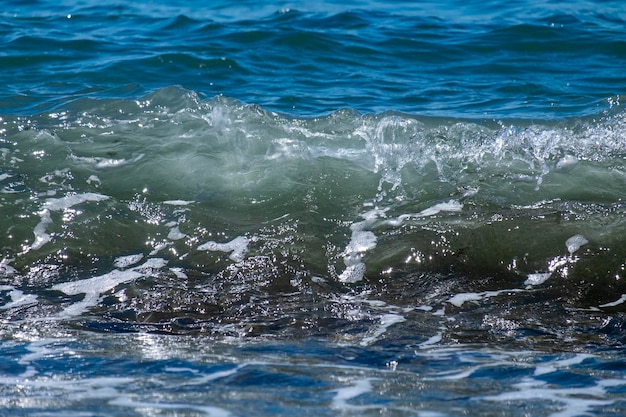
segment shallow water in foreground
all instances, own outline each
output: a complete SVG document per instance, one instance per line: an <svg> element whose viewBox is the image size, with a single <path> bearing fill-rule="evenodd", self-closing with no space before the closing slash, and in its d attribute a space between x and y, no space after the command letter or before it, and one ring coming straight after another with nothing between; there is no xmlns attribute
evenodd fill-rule
<svg viewBox="0 0 626 417"><path fill-rule="evenodd" d="M254 415L385 415L402 416L467 415L616 415L623 415L626 406L623 355L618 351L597 353L563 353L522 350L511 351L468 345L442 347L419 345L401 347L396 343L385 346L317 342L219 341L205 337L166 336L146 333L126 334L98 334L67 331L58 338L29 343L3 342L2 354L19 358L18 362L3 370L1 394L3 408L8 415L51 415L63 409L64 415L95 415L124 416L154 415L203 416L247 415L254 410ZM72 372L59 376L58 368L71 368Z"/></svg>
<svg viewBox="0 0 626 417"><path fill-rule="evenodd" d="M626 15L621 1L530 2L474 1L408 4L367 1L259 4L250 2L117 2L105 6L93 1L9 1L1 12L0 90L0 358L0 416L245 416L249 415L536 416L626 415L625 311L626 116L623 105Z"/></svg>

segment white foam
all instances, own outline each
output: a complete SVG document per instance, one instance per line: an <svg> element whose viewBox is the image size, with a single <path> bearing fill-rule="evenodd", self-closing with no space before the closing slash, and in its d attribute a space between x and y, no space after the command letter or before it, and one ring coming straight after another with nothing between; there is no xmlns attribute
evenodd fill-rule
<svg viewBox="0 0 626 417"><path fill-rule="evenodd" d="M364 338L360 343L361 346L365 346L369 345L379 339L387 330L391 326L398 323L406 321L402 315L390 313L381 316L380 320L380 324L376 327L370 336Z"/></svg>
<svg viewBox="0 0 626 417"><path fill-rule="evenodd" d="M621 304L625 302L626 300L626 294L622 294L620 298L617 300L616 301L600 305L599 307L603 308L606 307L613 307Z"/></svg>
<svg viewBox="0 0 626 417"><path fill-rule="evenodd" d="M198 250L208 251L212 251L231 252L229 256L230 259L236 262L239 262L243 260L245 255L248 251L249 239L243 236L239 236L229 242L223 243L218 243L214 241L210 241L198 246Z"/></svg>
<svg viewBox="0 0 626 417"><path fill-rule="evenodd" d="M360 260L351 265L348 265L345 269L339 276L339 281L346 283L354 283L362 280L364 276L366 271L366 267L364 263L363 264ZM345 257L344 260L345 263Z"/></svg>
<svg viewBox="0 0 626 417"><path fill-rule="evenodd" d="M558 161L556 165L557 170L564 170L569 168L578 163L578 159L574 156L570 155L566 155Z"/></svg>
<svg viewBox="0 0 626 417"><path fill-rule="evenodd" d="M427 217L435 215L441 212L459 212L463 210L463 205L459 202L455 200L449 200L448 202L440 203L434 205L422 211L415 216L420 217Z"/></svg>
<svg viewBox="0 0 626 417"><path fill-rule="evenodd" d="M134 254L132 255L122 256L115 259L114 261L114 265L115 267L120 269L124 269L139 262L143 258L143 254Z"/></svg>
<svg viewBox="0 0 626 417"><path fill-rule="evenodd" d="M528 274L527 279L524 283L524 285L531 286L540 285L550 278L551 274L550 272L546 273L536 273Z"/></svg>
<svg viewBox="0 0 626 417"><path fill-rule="evenodd" d="M96 168L103 169L119 167L134 163L142 159L146 155L142 153L131 159L119 159L96 157L82 157L72 156L77 161L84 162L90 164L95 165Z"/></svg>
<svg viewBox="0 0 626 417"><path fill-rule="evenodd" d="M161 268L167 264L167 261L157 258L147 259L145 263L129 270L120 270L116 269L106 274L82 280L53 285L52 289L57 290L69 295L85 294L83 300L73 304L64 309L59 315L61 317L71 317L80 315L99 302L101 294L111 290L117 286L124 283L130 282L144 276L153 268Z"/></svg>
<svg viewBox="0 0 626 417"><path fill-rule="evenodd" d="M40 221L35 227L33 231L35 239L32 245L26 249L26 251L39 249L51 240L51 236L46 231L47 226L52 223L50 212L64 210L85 202L98 202L108 199L109 197L101 194L93 193L85 193L81 194L71 194L61 198L51 198L47 199L43 206L42 210L37 213L40 217Z"/></svg>
<svg viewBox="0 0 626 417"><path fill-rule="evenodd" d="M180 231L178 226L177 226L170 228L167 238L171 240L179 240L184 238L188 236Z"/></svg>
<svg viewBox="0 0 626 417"><path fill-rule="evenodd" d="M6 276L15 274L16 272L15 268L12 267L8 264L14 260L13 258L5 258L0 261L0 274Z"/></svg>
<svg viewBox="0 0 626 417"><path fill-rule="evenodd" d="M185 206L194 203L194 201L180 200L167 200L163 202L164 204L176 206Z"/></svg>
<svg viewBox="0 0 626 417"><path fill-rule="evenodd" d="M401 226L404 222L413 218L419 218L430 217L438 214L442 212L461 212L463 208L463 204L455 200L450 200L446 202L439 203L425 209L418 213L413 213L403 214L395 218L390 219L384 222L390 226L396 227Z"/></svg>
<svg viewBox="0 0 626 417"><path fill-rule="evenodd" d="M38 214L40 217L40 221L35 227L33 231L35 239L32 245L30 245L30 249L37 250L41 248L44 244L48 243L51 239L50 235L46 231L47 225L53 222L50 215L50 211L46 209L39 212Z"/></svg>
<svg viewBox="0 0 626 417"><path fill-rule="evenodd" d="M86 181L88 184L97 186L101 185L101 181L98 176L94 175L91 175Z"/></svg>
<svg viewBox="0 0 626 417"><path fill-rule="evenodd" d="M176 275L176 277L180 279L185 279L189 277L184 273L184 269L179 267L173 267L169 269L172 272Z"/></svg>
<svg viewBox="0 0 626 417"><path fill-rule="evenodd" d="M37 302L37 296L33 294L26 294L22 291L10 286L1 286L0 290L10 290L9 297L10 295L12 301L0 307L0 309L8 309L31 305Z"/></svg>
<svg viewBox="0 0 626 417"><path fill-rule="evenodd" d="M578 234L567 239L565 243L568 250L570 254L572 254L577 251L580 247L590 242L583 236L584 235Z"/></svg>
<svg viewBox="0 0 626 417"><path fill-rule="evenodd" d="M457 307L461 307L465 302L472 301L476 302L486 298L497 296L503 293L507 293L520 292L524 290L518 289L504 289L506 290L491 291L487 291L479 293L461 293L457 294L450 298L447 302L456 306Z"/></svg>
<svg viewBox="0 0 626 417"><path fill-rule="evenodd" d="M84 193L82 194L71 194L61 198L53 199L47 199L44 204L44 208L53 211L58 211L66 209L85 202L96 202L103 201L109 199L109 196L104 195L96 193Z"/></svg>
<svg viewBox="0 0 626 417"><path fill-rule="evenodd" d="M351 232L351 238L343 253L346 268L338 277L339 281L349 283L359 282L364 276L366 271L366 267L362 260L365 253L375 248L377 244L377 238L374 233L368 230L372 227L379 217L384 216L384 210L374 209L363 214L364 221L354 223L350 226Z"/></svg>
<svg viewBox="0 0 626 417"><path fill-rule="evenodd" d="M458 307L462 306L465 302L472 301L478 301L482 299L484 297L479 293L460 293L453 296L453 297L448 300L448 302Z"/></svg>
<svg viewBox="0 0 626 417"><path fill-rule="evenodd" d="M357 229L353 229L351 240L349 244L346 249L346 252L351 253L363 253L376 247L377 239L375 235L370 231L361 230Z"/></svg>

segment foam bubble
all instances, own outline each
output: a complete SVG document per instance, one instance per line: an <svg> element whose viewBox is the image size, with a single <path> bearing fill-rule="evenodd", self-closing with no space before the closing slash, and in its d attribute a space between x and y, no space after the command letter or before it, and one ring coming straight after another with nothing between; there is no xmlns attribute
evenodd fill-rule
<svg viewBox="0 0 626 417"><path fill-rule="evenodd" d="M569 168L573 166L577 163L578 163L578 159L574 156L570 155L566 155L558 161L555 167L559 170L564 170Z"/></svg>
<svg viewBox="0 0 626 417"><path fill-rule="evenodd" d="M9 258L5 258L0 261L0 274L1 274L6 276L15 274L16 272L15 268L14 268L8 264L14 260L15 259Z"/></svg>
<svg viewBox="0 0 626 417"><path fill-rule="evenodd" d="M540 285L550 278L551 274L552 273L549 272L545 273L536 273L528 274L527 279L526 281L525 279L524 285L531 286Z"/></svg>
<svg viewBox="0 0 626 417"><path fill-rule="evenodd" d="M47 243L51 241L51 237L46 230L47 226L53 222L50 215L50 211L61 211L86 202L97 202L106 200L110 197L101 194L93 193L84 193L82 194L71 194L61 198L51 198L47 199L43 206L42 210L37 213L40 217L40 221L35 227L33 231L35 238L34 242L25 250L37 250Z"/></svg>
<svg viewBox="0 0 626 417"><path fill-rule="evenodd" d="M10 290L9 297L10 295L12 301L0 307L0 309L6 309L16 308L24 306L33 304L37 302L37 296L33 294L26 294L22 291L10 286L1 286L0 290Z"/></svg>
<svg viewBox="0 0 626 417"><path fill-rule="evenodd" d="M119 257L114 260L114 264L116 268L122 269L126 268L131 265L138 263L143 257L143 254L132 254L134 255L130 255Z"/></svg>
<svg viewBox="0 0 626 417"><path fill-rule="evenodd" d="M583 236L584 235L578 234L567 239L565 243L568 250L570 254L572 254L577 251L580 247L590 242Z"/></svg>
<svg viewBox="0 0 626 417"><path fill-rule="evenodd" d="M340 282L353 283L362 280L366 271L366 267L362 260L363 255L367 252L375 248L377 244L377 238L375 234L369 230L375 223L379 217L384 216L385 210L378 209L374 209L362 214L363 221L354 223L350 226L351 232L351 236L350 241L343 252L346 268L338 277Z"/></svg>
<svg viewBox="0 0 626 417"><path fill-rule="evenodd" d="M355 263L347 266L345 270L338 277L339 281L346 283L354 283L360 281L364 276L366 271L366 267L364 263L360 262Z"/></svg>
<svg viewBox="0 0 626 417"><path fill-rule="evenodd" d="M61 198L53 199L47 199L44 204L44 208L53 211L60 211L74 206L86 202L98 202L103 201L109 199L109 196L104 195L96 193L83 193L81 194L71 194Z"/></svg>
<svg viewBox="0 0 626 417"><path fill-rule="evenodd" d="M243 260L245 255L248 251L249 239L243 236L239 236L229 242L223 243L218 243L214 241L210 241L198 246L198 250L208 251L212 251L231 252L229 256L230 259L236 262L239 262Z"/></svg>
<svg viewBox="0 0 626 417"><path fill-rule="evenodd" d="M53 222L50 215L50 211L46 209L39 212L40 221L35 227L33 231L35 239L32 245L30 245L30 249L37 250L47 243L50 242L51 238L49 234L46 231L47 226Z"/></svg>
<svg viewBox="0 0 626 417"><path fill-rule="evenodd" d="M509 293L520 292L525 291L520 289L504 289L506 290L491 291L487 291L479 293L467 292L469 293L461 293L457 294L450 298L447 302L457 307L461 307L465 302L472 301L479 301L483 299L498 296L504 293Z"/></svg>
<svg viewBox="0 0 626 417"><path fill-rule="evenodd" d="M182 200L167 200L163 202L164 204L176 206L186 206L194 203L194 201Z"/></svg>
<svg viewBox="0 0 626 417"><path fill-rule="evenodd" d="M351 253L363 253L367 251L375 248L377 243L377 238L373 232L370 231L360 230L354 227L350 242L346 249L346 252Z"/></svg>
<svg viewBox="0 0 626 417"><path fill-rule="evenodd" d="M175 274L177 278L182 279L187 279L188 277L186 273L185 275L184 269L179 267L173 267L169 270Z"/></svg>
<svg viewBox="0 0 626 417"><path fill-rule="evenodd" d="M421 218L434 216L440 213L445 212L453 213L456 212L461 212L463 208L463 204L455 200L449 200L449 201L436 204L423 210L418 213L411 213L403 214L395 218L389 219L385 221L385 224L395 227L401 226L404 222L413 218Z"/></svg>
<svg viewBox="0 0 626 417"><path fill-rule="evenodd" d="M472 301L478 301L482 299L483 297L481 294L477 293L461 293L455 295L448 300L449 303L454 305L458 307L462 306L465 302Z"/></svg>
<svg viewBox="0 0 626 417"><path fill-rule="evenodd" d="M459 202L454 200L450 200L447 202L439 203L432 206L422 211L415 216L420 217L426 217L433 216L442 212L458 212L462 211L463 205Z"/></svg>
<svg viewBox="0 0 626 417"><path fill-rule="evenodd" d="M150 269L157 268L161 268L168 263L162 259L155 258L147 260L144 264L128 270L120 270L116 269L106 274L82 280L53 285L52 289L57 290L69 295L85 294L83 300L73 304L64 309L59 315L61 317L71 317L80 315L99 302L101 294L114 289L117 286L124 283L130 282L148 274Z"/></svg>
<svg viewBox="0 0 626 417"><path fill-rule="evenodd" d="M119 159L96 157L81 157L73 155L73 159L79 162L87 163L93 165L97 168L102 169L106 169L119 167L134 163L142 159L146 155L142 153L131 159L125 159L123 158Z"/></svg>
<svg viewBox="0 0 626 417"><path fill-rule="evenodd" d="M97 186L101 185L101 181L98 176L94 175L91 175L86 181L88 184Z"/></svg>
<svg viewBox="0 0 626 417"><path fill-rule="evenodd" d="M167 238L171 240L179 240L184 238L188 236L180 231L178 226L177 226L170 228Z"/></svg>

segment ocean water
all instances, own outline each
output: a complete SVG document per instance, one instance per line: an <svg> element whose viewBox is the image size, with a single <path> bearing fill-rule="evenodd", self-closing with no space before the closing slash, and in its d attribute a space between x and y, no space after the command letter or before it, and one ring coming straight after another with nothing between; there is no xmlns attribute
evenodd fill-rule
<svg viewBox="0 0 626 417"><path fill-rule="evenodd" d="M307 2L93 1L7 0L0 11L0 347L0 416L375 416L618 416L626 414L626 117L623 104L626 74L626 6L620 1L329 1Z"/></svg>

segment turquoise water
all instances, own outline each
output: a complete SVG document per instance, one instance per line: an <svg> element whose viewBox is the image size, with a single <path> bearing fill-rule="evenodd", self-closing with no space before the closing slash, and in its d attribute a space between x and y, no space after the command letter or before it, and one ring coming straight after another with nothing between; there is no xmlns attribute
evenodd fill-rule
<svg viewBox="0 0 626 417"><path fill-rule="evenodd" d="M626 55L626 8L618 1L549 2L453 1L423 3L358 1L301 3L154 2L7 2L0 13L0 67L0 299L0 415L143 416L251 415L538 416L620 415L626 412L625 306L626 230L626 115L622 104Z"/></svg>

